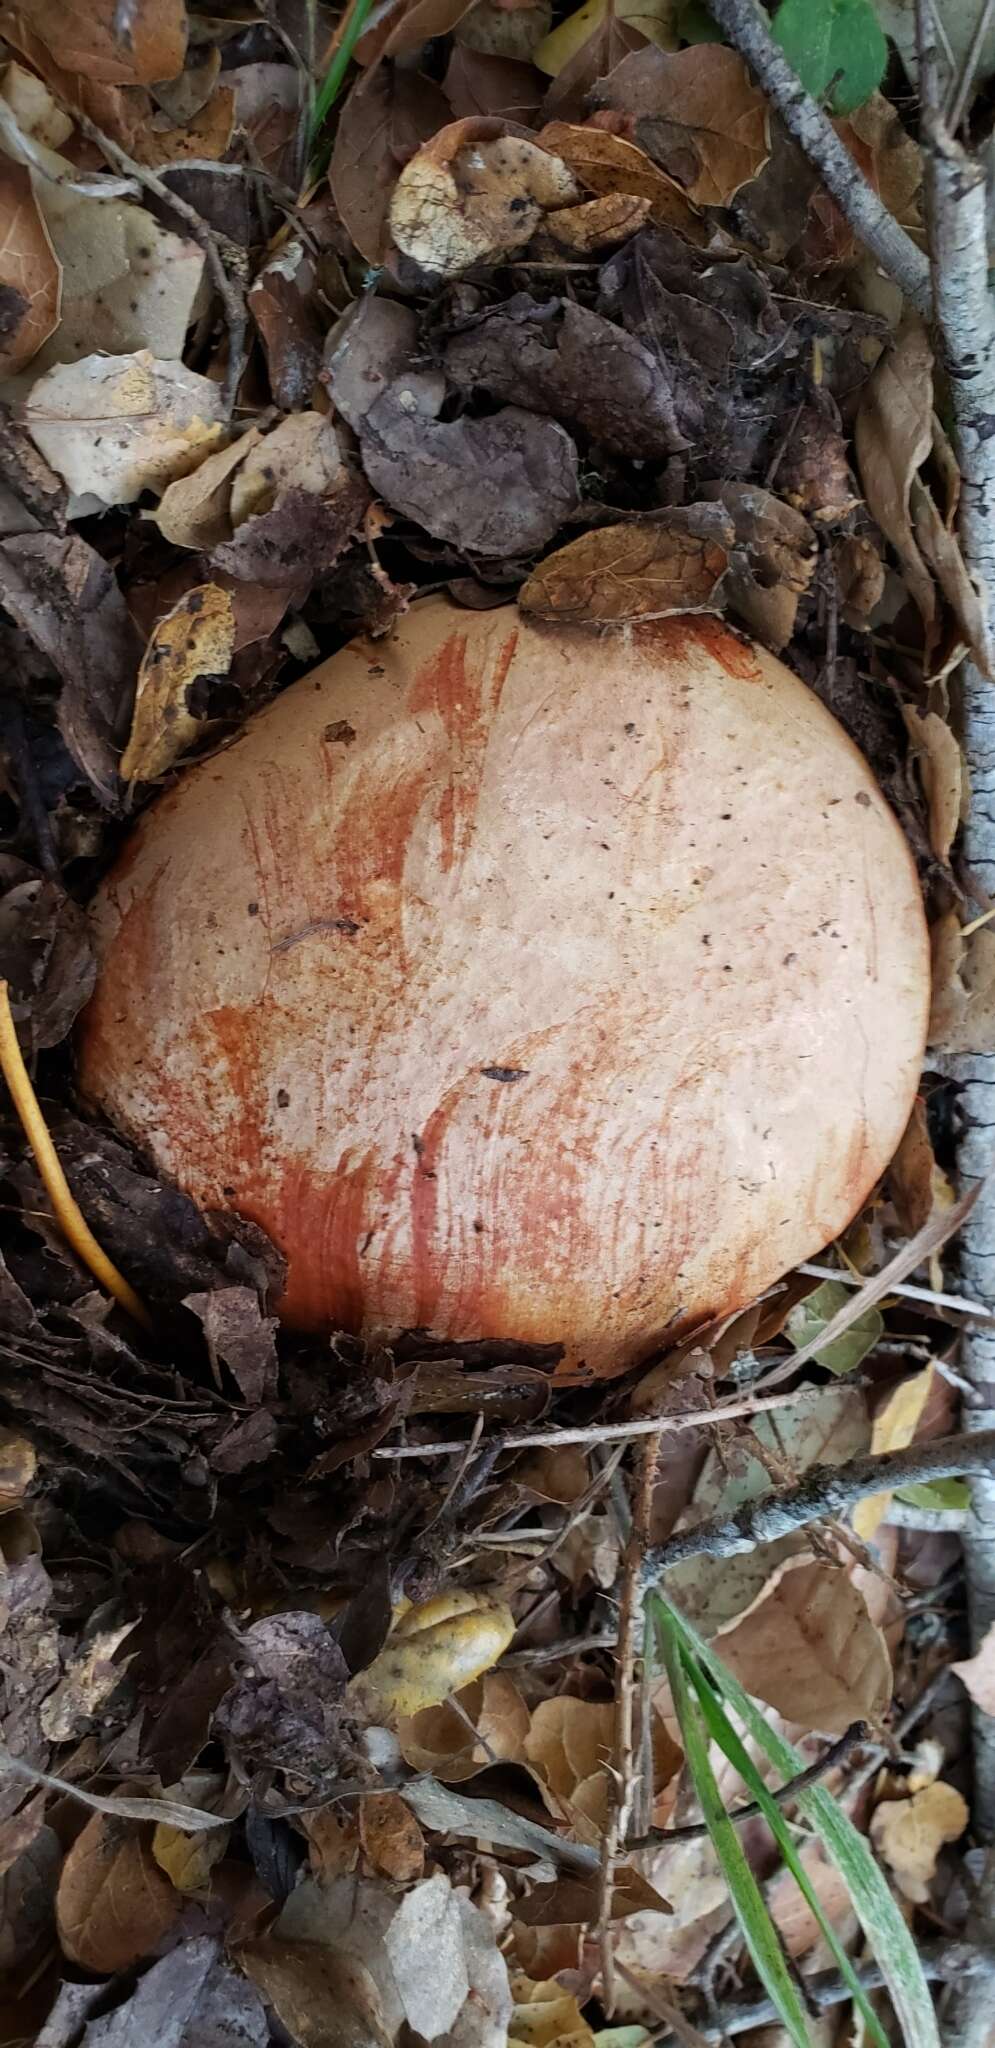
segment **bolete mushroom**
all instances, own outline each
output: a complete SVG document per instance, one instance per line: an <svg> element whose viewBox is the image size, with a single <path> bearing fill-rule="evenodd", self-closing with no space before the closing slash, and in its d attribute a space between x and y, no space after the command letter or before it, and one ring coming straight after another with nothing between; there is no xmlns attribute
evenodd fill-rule
<svg viewBox="0 0 995 2048"><path fill-rule="evenodd" d="M80 1043L83 1088L200 1203L257 1220L289 1258L284 1318L298 1328L423 1329L445 1340L500 1337L563 1345L568 1366L608 1374L753 1297L848 1224L891 1157L913 1104L926 1028L929 956L919 890L906 844L864 760L814 694L779 661L708 617L677 616L604 639L572 627L536 627L508 608L471 613L437 597L416 604L389 641L358 640L278 697L227 751L192 768L143 818L94 907L101 970Z"/></svg>

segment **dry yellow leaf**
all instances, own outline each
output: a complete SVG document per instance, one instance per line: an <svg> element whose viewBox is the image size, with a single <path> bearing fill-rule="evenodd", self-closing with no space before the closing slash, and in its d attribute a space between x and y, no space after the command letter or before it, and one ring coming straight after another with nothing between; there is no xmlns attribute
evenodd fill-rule
<svg viewBox="0 0 995 2048"><path fill-rule="evenodd" d="M227 674L235 647L235 623L232 596L217 584L206 584L193 587L154 629L139 670L131 732L120 766L124 780L150 782L164 775L200 732L202 721L190 707L189 690L202 677Z"/></svg>
<svg viewBox="0 0 995 2048"><path fill-rule="evenodd" d="M912 1375L895 1387L875 1416L872 1426L872 1452L876 1455L903 1449L912 1443L933 1383L934 1368L931 1363L922 1372ZM867 1496L856 1505L852 1518L856 1534L865 1542L871 1542L892 1498L890 1491Z"/></svg>
<svg viewBox="0 0 995 2048"><path fill-rule="evenodd" d="M509 2048L521 2043L521 2048L593 2048L594 2036L575 1998L554 1981L534 1982L524 1977L512 1980L513 2007L508 2032Z"/></svg>
<svg viewBox="0 0 995 2048"><path fill-rule="evenodd" d="M958 1839L968 1824L970 1810L956 1788L937 1780L908 1799L886 1801L879 1806L872 1817L870 1832L874 1844L891 1867L900 1891L913 1903L925 1903L929 1896L929 1883L935 1871L938 1854L945 1843Z"/></svg>
<svg viewBox="0 0 995 2048"><path fill-rule="evenodd" d="M231 1830L225 1827L207 1829L200 1833L186 1833L167 1823L159 1823L155 1828L152 1840L152 1854L177 1891L185 1895L203 1894L209 1890L211 1872L214 1866L225 1854Z"/></svg>
<svg viewBox="0 0 995 2048"><path fill-rule="evenodd" d="M533 62L548 75L556 78L607 18L610 0L585 0L583 4L562 21L547 35L534 52ZM678 0L614 0L612 14L614 21L625 22L659 47L666 50L676 49L679 41L677 30Z"/></svg>
<svg viewBox="0 0 995 2048"><path fill-rule="evenodd" d="M507 1605L484 1594L459 1589L408 1609L398 1620L385 1645L371 1665L351 1682L347 1693L353 1707L370 1714L409 1717L438 1704L473 1681L496 1664L514 1635L515 1621Z"/></svg>

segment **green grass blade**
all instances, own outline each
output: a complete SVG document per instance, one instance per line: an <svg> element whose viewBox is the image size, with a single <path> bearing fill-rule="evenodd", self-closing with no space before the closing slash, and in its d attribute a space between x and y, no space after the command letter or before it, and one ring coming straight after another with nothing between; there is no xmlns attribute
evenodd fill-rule
<svg viewBox="0 0 995 2048"><path fill-rule="evenodd" d="M687 1761L695 1792L754 1967L796 2048L812 2048L803 2005L757 1883L725 1807L711 1764L708 1737L700 1705L690 1689L681 1640L665 1608L655 1602L661 1645Z"/></svg>
<svg viewBox="0 0 995 2048"><path fill-rule="evenodd" d="M851 1961L824 1911L796 1848L794 1838L781 1809L775 1800L706 1676L690 1657L686 1660L689 1679L697 1694L704 1719L710 1733L739 1774L752 1797L760 1807L774 1837L782 1859L806 1902L863 2017L870 2039L880 2048L890 2048L888 2038L856 1974Z"/></svg>
<svg viewBox="0 0 995 2048"><path fill-rule="evenodd" d="M941 2048L935 2009L910 1930L867 1843L840 1805L822 1785L811 1786L798 1793L797 1804L847 1883L853 1905L881 1971L908 2048ZM717 1654L680 1612L664 1602L665 1609L681 1643L709 1674L719 1692L787 1782L805 1768L804 1758L769 1723Z"/></svg>
<svg viewBox="0 0 995 2048"><path fill-rule="evenodd" d="M324 80L316 98L312 115L311 134L311 146L315 145L330 111L338 97L356 46L371 11L372 0L352 0L341 38L333 56Z"/></svg>

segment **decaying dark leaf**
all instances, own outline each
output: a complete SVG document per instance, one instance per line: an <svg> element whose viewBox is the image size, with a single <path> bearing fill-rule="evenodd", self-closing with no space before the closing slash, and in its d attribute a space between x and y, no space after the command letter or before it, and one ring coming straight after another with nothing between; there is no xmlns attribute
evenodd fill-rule
<svg viewBox="0 0 995 2048"><path fill-rule="evenodd" d="M731 483L715 488L715 496L733 520L736 545L726 584L729 604L754 634L777 653L786 646L794 630L799 600L811 583L816 561L816 539L812 528L802 514L760 486Z"/></svg>
<svg viewBox="0 0 995 2048"><path fill-rule="evenodd" d="M9 985L12 1006L22 1045L29 1054L57 1044L65 1037L94 988L95 968L86 916L57 883L9 855L0 857L0 975Z"/></svg>
<svg viewBox="0 0 995 2048"><path fill-rule="evenodd" d="M778 491L789 504L820 526L834 525L844 518L858 502L844 438L838 423L824 408L810 404L802 407L793 425L791 434L777 471Z"/></svg>
<svg viewBox="0 0 995 2048"><path fill-rule="evenodd" d="M418 321L411 308L391 298L370 294L358 299L331 331L326 339L324 377L335 409L357 432L370 408L414 358L418 340Z"/></svg>
<svg viewBox="0 0 995 2048"><path fill-rule="evenodd" d="M690 532L681 523L661 521L596 528L547 557L520 591L519 602L524 611L540 619L616 625L627 620L661 618L680 611L720 611L722 582L730 561L727 547L715 536L724 529L721 519L716 519L714 535Z"/></svg>
<svg viewBox="0 0 995 2048"><path fill-rule="evenodd" d="M482 419L439 420L438 379L420 376L399 379L367 413L360 433L364 467L371 484L391 507L420 523L430 534L467 550L491 556L530 554L546 543L578 504L577 457L573 442L561 427L512 405Z"/></svg>
<svg viewBox="0 0 995 2048"><path fill-rule="evenodd" d="M447 375L464 392L478 386L502 401L526 406L583 429L596 442L617 453L658 459L688 446L677 424L672 390L665 362L618 326L566 299L541 303L523 292L479 319L448 343L444 358Z"/></svg>
<svg viewBox="0 0 995 2048"><path fill-rule="evenodd" d="M54 1935L54 1899L61 1859L61 1847L58 1836L50 1826L41 1825L0 1877L0 1972L6 1980L19 1979L23 1982L39 1964Z"/></svg>
<svg viewBox="0 0 995 2048"><path fill-rule="evenodd" d="M304 1611L279 1614L254 1622L239 1636L238 1647L246 1666L219 1705L214 1720L244 1767L283 1768L299 1773L321 1775L338 1767L350 1752L342 1726L343 1703L348 1673L343 1657L327 1627L316 1614Z"/></svg>
<svg viewBox="0 0 995 2048"><path fill-rule="evenodd" d="M196 1934L177 1945L148 1969L125 2001L87 2024L86 2048L138 2048L138 2043L156 2043L158 2048L266 2048L271 2038L263 2003L253 1984L222 1960L220 1940L214 1935Z"/></svg>
<svg viewBox="0 0 995 2048"><path fill-rule="evenodd" d="M489 116L524 125L530 123L542 103L544 88L532 64L474 49L457 41L442 85L454 119Z"/></svg>
<svg viewBox="0 0 995 2048"><path fill-rule="evenodd" d="M334 565L361 524L370 495L359 479L344 473L342 487L329 497L320 497L307 490L293 487L285 490L273 508L245 520L232 539L213 549L211 565L239 582L255 583L265 588L305 592L315 580Z"/></svg>
<svg viewBox="0 0 995 2048"><path fill-rule="evenodd" d="M262 340L274 402L285 411L301 411L312 404L314 386L320 365L322 336L315 305L316 272L314 262L301 239L289 241L259 272L246 298Z"/></svg>
<svg viewBox="0 0 995 2048"><path fill-rule="evenodd" d="M212 1367L218 1377L219 1361L228 1367L245 1402L254 1407L273 1399L277 1389L277 1366L275 1340L277 1318L263 1315L256 1289L245 1286L232 1286L188 1295L184 1304L202 1324Z"/></svg>
<svg viewBox="0 0 995 2048"><path fill-rule="evenodd" d="M391 198L401 167L419 144L434 135L449 119L449 103L431 81L384 62L362 76L346 100L338 123L329 172L331 188L339 213L360 254L371 264L382 264L390 243L388 220Z"/></svg>
<svg viewBox="0 0 995 2048"><path fill-rule="evenodd" d="M77 533L65 537L41 533L17 535L0 544L0 600L63 678L57 719L68 749L101 800L110 809L118 803L117 762L138 666L141 643L111 569Z"/></svg>

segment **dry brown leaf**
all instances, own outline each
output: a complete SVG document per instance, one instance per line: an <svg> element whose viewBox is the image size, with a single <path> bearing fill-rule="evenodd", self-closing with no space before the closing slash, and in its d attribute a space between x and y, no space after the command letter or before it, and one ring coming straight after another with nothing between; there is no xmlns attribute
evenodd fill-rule
<svg viewBox="0 0 995 2048"><path fill-rule="evenodd" d="M809 1968L833 1968L833 1961L827 1948L823 1953L819 1923L789 1871L782 1868L774 1877L766 1896L770 1912L789 1954L796 1959L810 1955L816 1948L820 1952ZM799 1846L800 1860L824 1914L844 1942L858 1929L847 1880L834 1863L829 1861L818 1842L809 1841Z"/></svg>
<svg viewBox="0 0 995 2048"><path fill-rule="evenodd" d="M555 244L581 257L611 247L635 234L650 216L649 199L633 197L623 194L609 194L559 211L548 217L547 231Z"/></svg>
<svg viewBox="0 0 995 2048"><path fill-rule="evenodd" d="M94 1814L65 1857L56 1897L56 1918L60 1940L67 1956L86 1970L105 1975L127 1968L154 1949L174 1924L182 1908L182 1899L153 1860L146 1831L137 1824Z"/></svg>
<svg viewBox="0 0 995 2048"><path fill-rule="evenodd" d="M976 1705L986 1714L995 1716L995 1622L988 1629L977 1650L971 1658L953 1663L950 1667L962 1681Z"/></svg>
<svg viewBox="0 0 995 2048"><path fill-rule="evenodd" d="M946 1052L995 1052L995 935L989 926L982 927L965 940L955 911L946 912L931 926L932 982L932 1004L928 1041L931 1046Z"/></svg>
<svg viewBox="0 0 995 2048"><path fill-rule="evenodd" d="M815 404L801 406L777 472L777 490L788 504L823 528L840 522L859 502L850 470L846 440L834 417Z"/></svg>
<svg viewBox="0 0 995 2048"><path fill-rule="evenodd" d="M937 1191L936 1164L929 1132L926 1105L923 1097L918 1095L898 1148L888 1168L889 1189L904 1233L911 1237L924 1227L932 1212Z"/></svg>
<svg viewBox="0 0 995 2048"><path fill-rule="evenodd" d="M695 45L671 54L650 47L627 56L595 90L596 103L636 119L636 139L698 206L725 206L763 166L769 154L768 111L764 95L754 86L744 61L731 49L715 43Z"/></svg>
<svg viewBox="0 0 995 2048"><path fill-rule="evenodd" d="M141 161L154 167L183 162L188 159L218 163L224 157L230 146L235 125L236 93L231 87L224 85L218 87L209 100L183 124L176 124L160 114L144 126L136 153Z"/></svg>
<svg viewBox="0 0 995 2048"><path fill-rule="evenodd" d="M190 693L200 678L226 675L235 647L234 607L230 593L214 583L194 586L154 629L139 670L131 732L121 763L121 776L128 782L152 782L165 774L201 731L202 719L191 707Z"/></svg>
<svg viewBox="0 0 995 2048"><path fill-rule="evenodd" d="M127 35L120 33L120 0L30 0L30 19L33 32L48 46L61 65L87 79L114 85L142 84L175 78L183 67L187 43L186 0L127 0ZM4 29L6 16L18 14L17 6L0 5L0 32Z"/></svg>
<svg viewBox="0 0 995 2048"><path fill-rule="evenodd" d="M530 1712L509 1673L493 1670L458 1693L454 1705L447 1702L398 1720L397 1737L404 1760L415 1769L430 1773L445 1783L460 1783L496 1761L517 1761L522 1757L530 1723Z"/></svg>
<svg viewBox="0 0 995 2048"><path fill-rule="evenodd" d="M151 1847L155 1861L177 1891L185 1896L205 1896L209 1893L213 1868L226 1853L231 1830L223 1826L196 1833L182 1831L167 1823L158 1823L154 1830Z"/></svg>
<svg viewBox="0 0 995 2048"><path fill-rule="evenodd" d="M575 203L582 195L570 171L561 160L524 135L502 132L503 123L486 117L448 124L413 156L400 173L390 204L390 226L395 245L430 275L453 278L476 263L502 257L527 244L547 212Z"/></svg>
<svg viewBox="0 0 995 2048"><path fill-rule="evenodd" d="M174 361L158 361L145 350L130 355L107 357L97 354L52 368L33 385L23 418L33 441L78 498L107 506L132 502L146 489L161 491L174 478L192 471L222 439L222 402L219 387Z"/></svg>
<svg viewBox="0 0 995 2048"><path fill-rule="evenodd" d="M736 543L724 587L729 606L756 637L779 654L793 635L799 601L810 585L818 556L814 530L802 513L759 485L728 483L713 489L716 500L726 509L733 523Z"/></svg>
<svg viewBox="0 0 995 2048"><path fill-rule="evenodd" d="M98 1632L75 1652L64 1675L42 1705L40 1715L41 1729L50 1741L68 1741L79 1735L116 1689L125 1674L129 1660L114 1663L116 1652L137 1624L130 1620L114 1629Z"/></svg>
<svg viewBox="0 0 995 2048"><path fill-rule="evenodd" d="M907 1799L889 1800L878 1806L871 1820L870 1837L892 1870L900 1891L913 1903L928 1903L930 1881L933 1877L939 1852L945 1843L958 1839L968 1825L969 1811L962 1795L949 1785L937 1780Z"/></svg>
<svg viewBox="0 0 995 2048"><path fill-rule="evenodd" d="M928 804L930 840L933 850L941 861L947 861L960 824L965 796L965 768L961 748L947 721L934 711L921 715L907 704L903 709L905 723L912 742Z"/></svg>
<svg viewBox="0 0 995 2048"><path fill-rule="evenodd" d="M32 359L59 323L61 303L62 269L34 195L30 173L23 165L0 157L0 375L6 377L19 371Z"/></svg>
<svg viewBox="0 0 995 2048"><path fill-rule="evenodd" d="M663 617L683 611L720 611L722 581L728 566L728 550L716 539L695 534L662 520L644 524L616 525L593 529L549 556L528 578L518 596L522 610L539 619L602 624Z"/></svg>
<svg viewBox="0 0 995 2048"><path fill-rule="evenodd" d="M826 1734L841 1734L857 1719L878 1720L893 1692L891 1663L884 1637L871 1620L863 1599L843 1570L829 1563L787 1560L767 1595L720 1638L722 1657L749 1692L772 1705L801 1728Z"/></svg>
<svg viewBox="0 0 995 2048"><path fill-rule="evenodd" d="M835 544L834 557L838 592L843 616L847 623L858 628L864 627L868 618L880 601L885 587L885 567L878 550L866 536L845 535Z"/></svg>
<svg viewBox="0 0 995 2048"><path fill-rule="evenodd" d="M449 118L448 102L431 82L392 65L379 65L362 76L346 100L338 122L329 173L332 194L342 220L355 245L368 262L381 265L390 247L389 216L391 195L406 157L411 154L411 141L428 141Z"/></svg>
<svg viewBox="0 0 995 2048"><path fill-rule="evenodd" d="M563 1695L542 1701L533 1713L522 1753L552 1815L569 1822L578 1839L593 1844L601 1838L608 1817L610 1790L609 1764L614 1750L615 1708L612 1702L596 1702ZM671 1782L681 1764L681 1751L672 1740L658 1712L651 1717L655 1795Z"/></svg>
<svg viewBox="0 0 995 2048"><path fill-rule="evenodd" d="M10 1430L0 1430L0 1516L20 1506L33 1483L37 1469L37 1456L34 1446L25 1438Z"/></svg>
<svg viewBox="0 0 995 2048"><path fill-rule="evenodd" d="M659 169L645 151L624 138L592 126L553 121L540 131L538 142L565 162L582 186L599 195L629 194L647 200L651 217L657 224L674 227L693 241L703 243L706 231L681 186ZM549 226L559 237L565 224L562 217L554 217Z"/></svg>
<svg viewBox="0 0 995 2048"><path fill-rule="evenodd" d="M301 1816L301 1824L308 1838L310 1866L315 1876L324 1884L353 1871L357 1865L359 1854L358 1825L354 1815L337 1814L330 1806L307 1812Z"/></svg>
<svg viewBox="0 0 995 2048"><path fill-rule="evenodd" d="M837 133L890 213L914 236L921 234L922 153L894 105L878 91L861 108L834 123ZM831 264L851 265L864 256L863 246L820 180L810 200L811 222L803 248L808 267L819 269Z"/></svg>
<svg viewBox="0 0 995 2048"><path fill-rule="evenodd" d="M360 1842L374 1873L399 1883L409 1883L423 1876L425 1859L425 1843L419 1823L398 1793L389 1791L369 1794L360 1800L358 1817Z"/></svg>

